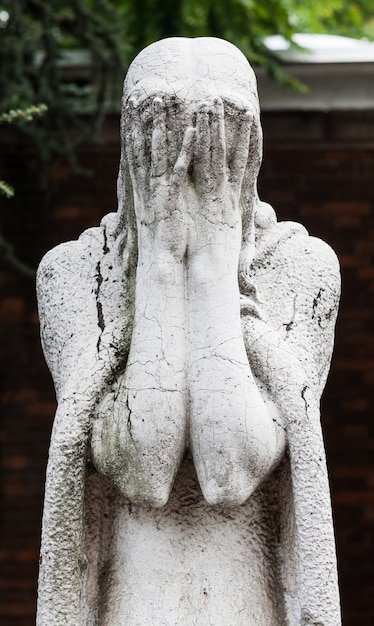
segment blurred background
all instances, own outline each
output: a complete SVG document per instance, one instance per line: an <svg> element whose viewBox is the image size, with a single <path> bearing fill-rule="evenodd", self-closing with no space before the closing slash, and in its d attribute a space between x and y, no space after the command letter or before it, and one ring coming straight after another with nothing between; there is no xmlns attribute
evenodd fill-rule
<svg viewBox="0 0 374 626"><path fill-rule="evenodd" d="M98 224L103 215L116 209L116 181L119 157L119 113L123 75L135 54L152 41L169 36L218 36L237 44L254 66L258 78L264 136L264 159L260 177L260 196L274 206L280 220L301 221L311 234L327 241L336 250L342 266L342 297L333 363L322 402L322 419L332 491L344 626L373 626L374 565L373 544L374 512L374 318L374 0L223 0L42 0L0 0L0 195L1 213L0 252L1 385L0 558L0 623L5 625L32 626L35 622L36 591L45 470L55 406L54 388L41 351L35 293L35 268L46 251L61 242L77 238L84 229Z"/></svg>

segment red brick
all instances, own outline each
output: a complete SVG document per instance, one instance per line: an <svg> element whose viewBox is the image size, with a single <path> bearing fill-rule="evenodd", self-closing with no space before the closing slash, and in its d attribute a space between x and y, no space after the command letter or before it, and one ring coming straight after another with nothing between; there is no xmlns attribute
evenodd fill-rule
<svg viewBox="0 0 374 626"><path fill-rule="evenodd" d="M19 297L9 297L3 299L0 303L0 318L3 323L7 323L12 324L19 323L23 319L25 308L25 302Z"/></svg>

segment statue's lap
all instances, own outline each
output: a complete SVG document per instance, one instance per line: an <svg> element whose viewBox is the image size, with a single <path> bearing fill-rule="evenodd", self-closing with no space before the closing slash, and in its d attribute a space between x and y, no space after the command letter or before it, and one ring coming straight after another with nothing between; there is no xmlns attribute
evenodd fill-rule
<svg viewBox="0 0 374 626"><path fill-rule="evenodd" d="M112 489L107 490L112 506L107 531L100 535L110 537L110 546L101 580L105 577L107 583L101 587L101 605L106 607L99 623L103 626L174 626L178 624L204 626L217 623L239 626L280 626L282 613L276 590L275 575L276 570L274 536L274 519L266 512L272 479L264 489L259 489L244 506L229 508L212 507L206 504L200 491L191 459L187 454L180 469L169 502L162 509L134 506ZM92 506L93 483L103 481L96 475L91 475L88 488L91 492L91 502L88 514L95 516L95 504L102 510L102 484L99 489L100 497ZM103 543L99 549L93 537L87 536L87 551L107 551Z"/></svg>

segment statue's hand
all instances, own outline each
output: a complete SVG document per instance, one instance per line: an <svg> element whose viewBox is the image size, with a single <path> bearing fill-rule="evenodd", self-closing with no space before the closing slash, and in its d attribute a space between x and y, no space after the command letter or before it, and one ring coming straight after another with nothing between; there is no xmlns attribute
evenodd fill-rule
<svg viewBox="0 0 374 626"><path fill-rule="evenodd" d="M196 140L195 145L193 175L194 191L197 197L199 205L198 209L199 215L211 224L226 224L231 227L235 226L240 218L240 211L239 204L245 169L247 164L253 115L248 109L236 108L236 115L225 115L222 99L217 97L212 101L207 101L200 104L196 117Z"/></svg>
<svg viewBox="0 0 374 626"><path fill-rule="evenodd" d="M184 254L186 238L185 211L185 180L192 160L195 130L192 126L185 127L185 120L180 120L178 128L174 128L173 137L168 132L167 117L173 115L174 99L155 97L152 101L140 104L133 98L128 101L127 114L128 119L126 141L130 173L134 195L135 211L142 244L171 252L173 255ZM181 145L176 148L174 140L183 136Z"/></svg>

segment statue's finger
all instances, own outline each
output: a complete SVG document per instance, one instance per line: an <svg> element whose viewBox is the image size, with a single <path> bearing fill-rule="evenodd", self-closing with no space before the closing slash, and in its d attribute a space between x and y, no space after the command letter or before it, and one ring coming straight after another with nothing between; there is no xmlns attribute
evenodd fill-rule
<svg viewBox="0 0 374 626"><path fill-rule="evenodd" d="M215 98L213 105L213 113L210 128L210 139L211 143L210 150L210 155L211 167L214 168L215 175L222 175L222 181L225 174L226 162L226 146L224 122L224 112L223 103L221 98Z"/></svg>
<svg viewBox="0 0 374 626"><path fill-rule="evenodd" d="M140 130L140 122L139 118L140 114L137 104L137 100L134 98L130 98L126 104L123 133L124 131L126 154L129 162L130 170L136 168L137 164L137 156L140 150L143 154L142 146L143 140Z"/></svg>
<svg viewBox="0 0 374 626"><path fill-rule="evenodd" d="M149 155L147 155L147 137L144 122L142 118L143 114L142 110L138 102L135 98L131 98L127 103L126 114L125 134L126 142L126 153L129 165L130 173L136 176L139 182L144 179L146 172L146 167L149 162Z"/></svg>
<svg viewBox="0 0 374 626"><path fill-rule="evenodd" d="M194 170L194 174L197 180L204 180L209 175L210 157L210 133L209 116L213 114L209 109L208 103L204 102L198 108L196 119L196 134L195 149Z"/></svg>
<svg viewBox="0 0 374 626"><path fill-rule="evenodd" d="M153 101L153 126L151 144L151 168L152 176L158 177L163 175L166 171L167 167L167 151L166 128L166 114L164 102L160 97L156 97Z"/></svg>
<svg viewBox="0 0 374 626"><path fill-rule="evenodd" d="M132 164L133 160L133 137L132 137L134 122L134 98L127 101L125 108L125 113L122 120L122 126L121 130L122 134L122 138L129 163Z"/></svg>
<svg viewBox="0 0 374 626"><path fill-rule="evenodd" d="M196 129L192 127L188 127L185 132L180 152L177 160L173 169L173 174L171 183L173 187L176 187L183 183L186 178L188 170L191 164L193 156L196 133Z"/></svg>
<svg viewBox="0 0 374 626"><path fill-rule="evenodd" d="M251 131L253 124L253 117L250 111L245 111L241 118L241 119L237 132L235 145L230 164L229 162L230 178L230 182L238 191L242 184L244 174L248 159L249 152Z"/></svg>
<svg viewBox="0 0 374 626"><path fill-rule="evenodd" d="M262 156L262 132L260 122L258 118L254 118L252 123L250 137L250 141L247 162L248 160L249 177L249 183L252 187L255 185L261 164Z"/></svg>

